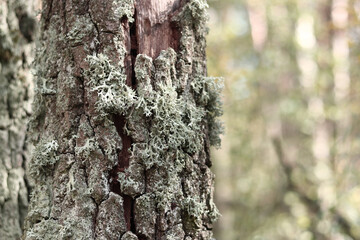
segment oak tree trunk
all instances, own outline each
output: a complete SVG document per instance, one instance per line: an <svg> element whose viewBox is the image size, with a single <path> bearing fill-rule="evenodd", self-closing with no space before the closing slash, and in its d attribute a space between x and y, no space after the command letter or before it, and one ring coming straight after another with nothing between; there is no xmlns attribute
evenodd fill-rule
<svg viewBox="0 0 360 240"><path fill-rule="evenodd" d="M31 111L32 89L33 85L29 66L33 58L32 45L35 27L34 10L34 5L36 1L29 3L26 1L1 0L0 3L0 239L8 240L19 239L22 234L23 221L26 215L28 203L29 182L25 175L27 162L29 153L29 147L26 141L26 129L27 119Z"/></svg>
<svg viewBox="0 0 360 240"><path fill-rule="evenodd" d="M221 128L217 118L221 113L219 98L220 79L206 77L205 37L207 30L206 25L206 0L154 0L150 1L130 0L65 0L61 1L43 0L41 20L41 34L35 62L37 88L34 107L34 114L30 123L30 132L35 148L30 164L30 173L36 183L33 191L25 226L23 239L212 239L212 224L219 215L213 201L213 175L210 169L210 145L218 145Z"/></svg>

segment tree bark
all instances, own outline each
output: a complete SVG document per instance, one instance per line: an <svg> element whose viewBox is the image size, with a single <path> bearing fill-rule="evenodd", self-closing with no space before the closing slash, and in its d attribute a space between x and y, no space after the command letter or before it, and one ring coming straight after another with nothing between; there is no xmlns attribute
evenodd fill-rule
<svg viewBox="0 0 360 240"><path fill-rule="evenodd" d="M25 134L27 119L31 111L30 105L32 98L32 78L29 65L32 61L32 41L35 29L36 22L33 16L35 1L30 4L25 1L0 1L0 239L19 239L22 234L23 222L26 215L28 203L28 195L29 189L28 180L25 176L26 162L28 159L29 152Z"/></svg>
<svg viewBox="0 0 360 240"><path fill-rule="evenodd" d="M210 170L211 163L209 149L210 145L218 145L221 126L217 119L221 112L219 100L220 79L206 77L205 37L207 30L205 25L207 4L204 0L124 1L75 0L57 1L43 0L40 41L35 62L37 88L34 107L34 114L30 123L30 133L36 146L30 164L30 172L36 183L33 191L23 239L212 239L212 224L219 215L213 201L213 175Z"/></svg>

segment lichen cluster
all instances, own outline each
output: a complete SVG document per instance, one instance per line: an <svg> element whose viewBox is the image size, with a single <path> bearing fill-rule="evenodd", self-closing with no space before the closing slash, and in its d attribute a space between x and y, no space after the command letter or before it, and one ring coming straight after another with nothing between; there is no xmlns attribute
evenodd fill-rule
<svg viewBox="0 0 360 240"><path fill-rule="evenodd" d="M185 17L185 21L192 22L190 23L205 25L206 21L207 23L208 17L207 10L209 7L206 0L193 0L188 3L185 7L181 15L179 16L184 17Z"/></svg>
<svg viewBox="0 0 360 240"><path fill-rule="evenodd" d="M58 146L59 146L56 140L51 140L47 141L45 140L41 140L36 146L32 154L31 163L30 165L31 167L29 172L34 179L37 179L43 175L47 172L49 172L49 169L58 161L59 157L57 154Z"/></svg>
<svg viewBox="0 0 360 240"><path fill-rule="evenodd" d="M104 54L88 56L89 69L86 73L90 80L89 82L92 87L92 91L96 91L98 96L97 107L100 113L104 116L111 114L126 115L131 123L140 113L151 120L151 125L149 136L149 142L136 144L133 147L142 151L134 151L139 157L143 159L148 169L152 167L161 158L161 153L170 149L186 148L187 152L194 153L202 147L203 131L201 122L206 118L209 122L210 132L213 132L211 139L212 146L219 144L218 136L221 131L221 124L217 118L222 115L220 96L219 94L222 88L222 80L214 77L200 77L191 82L191 90L183 91L183 95L178 92L179 87L176 77L169 70L170 63L174 64L174 58L176 54L172 48L162 52L155 62L157 71L154 77L159 80L151 84L152 60L148 57L141 54L137 56L137 62L149 62L142 68L137 64L135 68L136 77L139 82L136 91L126 85L126 77L123 73L123 69L115 67ZM191 96L190 91L195 92L195 101Z"/></svg>
<svg viewBox="0 0 360 240"><path fill-rule="evenodd" d="M134 4L133 0L125 0L121 1L115 1L113 2L114 12L114 16L118 17L120 19L125 16L127 17L129 22L133 22L134 20L133 16L134 12Z"/></svg>
<svg viewBox="0 0 360 240"><path fill-rule="evenodd" d="M88 56L89 68L85 73L90 79L89 83L92 87L92 91L96 91L99 99L96 104L98 109L102 116L106 116L110 113L121 114L125 114L130 107L134 104L136 100L134 91L130 87L126 85L126 75L124 75L122 69L117 68L111 64L109 60L106 55L102 54Z"/></svg>
<svg viewBox="0 0 360 240"><path fill-rule="evenodd" d="M176 202L180 199L186 199L181 207L193 220L198 222L202 218L204 213L210 215L213 222L219 214L213 204L211 208L206 208L206 203L197 198L186 197L181 189L181 176L184 172L187 165L192 165L191 158L203 150L205 134L208 131L211 145L218 145L221 126L217 118L221 115L220 98L220 91L222 87L221 78L199 77L192 79L189 86L182 87L176 75L176 52L171 48L162 51L158 58L153 62L151 58L141 54L137 56L135 67L137 86L135 91L125 84L126 79L122 69L114 66L105 55L88 56L89 69L86 73L92 87L92 91L96 91L98 95L97 108L103 117L112 114L120 114L125 115L128 121L125 130L135 140L130 150L131 154L130 167L119 173L119 179L121 186L122 192L135 198L145 192L143 172L158 169L159 172L164 171L153 186L151 195L156 202L156 207L165 212L170 211L172 202Z"/></svg>
<svg viewBox="0 0 360 240"><path fill-rule="evenodd" d="M208 122L209 130L209 136L210 144L219 148L221 141L219 137L223 132L223 128L222 123L219 118L223 113L222 106L221 97L219 89L223 89L223 79L219 78L209 77L201 77L191 83L191 86L195 94L195 98L198 104L203 105L207 109L206 114L206 118Z"/></svg>

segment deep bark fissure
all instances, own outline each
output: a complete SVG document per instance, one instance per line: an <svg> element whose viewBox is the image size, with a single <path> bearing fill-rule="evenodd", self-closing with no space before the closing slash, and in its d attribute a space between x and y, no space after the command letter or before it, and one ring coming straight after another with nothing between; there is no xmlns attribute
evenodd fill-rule
<svg viewBox="0 0 360 240"><path fill-rule="evenodd" d="M87 12L89 16L89 18L94 27L96 32L96 36L97 42L99 42L100 34L99 28L95 21L94 21L93 17L89 8L87 10ZM99 49L98 44L95 44L95 52L98 53L99 51ZM88 7L89 7L91 0L89 0L87 4Z"/></svg>
<svg viewBox="0 0 360 240"><path fill-rule="evenodd" d="M132 224L134 216L133 215L133 201L131 197L126 195L122 193L120 187L120 183L118 180L118 173L123 172L129 167L130 155L129 149L131 148L132 141L130 137L124 133L124 129L126 122L125 116L120 116L114 115L114 123L117 131L122 140L122 148L118 156L118 162L110 174L111 179L110 184L110 190L122 196L124 201L124 215L127 226L127 230L130 231L136 228Z"/></svg>
<svg viewBox="0 0 360 240"><path fill-rule="evenodd" d="M44 28L44 30L47 30L50 24L50 21L52 12L53 4L53 0L50 0L49 5L49 9L46 17L44 23L45 23Z"/></svg>
<svg viewBox="0 0 360 240"><path fill-rule="evenodd" d="M124 201L124 215L127 226L127 230L132 232L136 234L135 218L134 213L134 208L135 202L132 197L125 194L121 192L120 185L118 178L118 172L124 172L129 167L130 161L130 151L133 142L130 136L129 136L124 132L124 128L126 124L126 116L114 115L114 123L117 131L122 140L122 148L118 155L118 163L115 167L110 174L111 179L110 184L110 190L122 196ZM127 63L125 59L125 65L131 65L126 68L131 70L126 73L131 75L127 77L127 85L135 89L136 87L136 78L134 69L136 57L138 53L138 45L136 29L136 7L134 14L135 21L131 24L125 16L124 20L125 24L128 24L130 44L130 60Z"/></svg>
<svg viewBox="0 0 360 240"><path fill-rule="evenodd" d="M135 70L134 65L135 67L135 61L138 54L138 44L137 25L137 12L136 7L135 5L134 16L134 21L133 23L129 23L130 35L130 44L131 68L131 85L133 88L134 90L136 87L136 81Z"/></svg>
<svg viewBox="0 0 360 240"><path fill-rule="evenodd" d="M66 2L68 1L64 0L62 2L62 9L63 13L62 11L63 17L63 21L64 19L63 23L63 27L66 33L67 31L68 33L67 25L67 21L66 6Z"/></svg>

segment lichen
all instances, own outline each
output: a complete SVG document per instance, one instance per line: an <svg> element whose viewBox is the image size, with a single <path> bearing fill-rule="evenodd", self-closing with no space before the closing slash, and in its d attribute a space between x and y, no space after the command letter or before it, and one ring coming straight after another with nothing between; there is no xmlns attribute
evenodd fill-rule
<svg viewBox="0 0 360 240"><path fill-rule="evenodd" d="M39 179L42 175L46 174L51 168L57 162L59 158L57 151L59 146L56 140L48 140L42 139L36 146L32 154L32 156L30 164L30 168L29 172L31 176L35 179Z"/></svg>
<svg viewBox="0 0 360 240"><path fill-rule="evenodd" d="M82 43L84 38L89 35L90 32L95 31L94 28L94 27L91 21L88 17L79 15L73 23L74 24L70 31L67 33L65 39L71 42L73 45Z"/></svg>
<svg viewBox="0 0 360 240"><path fill-rule="evenodd" d="M134 210L135 214L135 220L137 223L137 232L146 237L146 239L155 239L155 235L156 215L156 208L153 195L148 193L143 195L136 199Z"/></svg>
<svg viewBox="0 0 360 240"><path fill-rule="evenodd" d="M204 213L206 213L206 205L203 201L202 203L198 197L189 196L185 198L184 199L182 202L183 203L182 208L184 210L188 217L190 217L195 225L199 228L200 227L202 222L201 220L203 216Z"/></svg>
<svg viewBox="0 0 360 240"><path fill-rule="evenodd" d="M110 113L120 114L125 114L129 109L136 101L136 97L134 91L130 87L126 85L126 76L123 72L123 68L118 68L111 64L107 56L103 54L96 55L91 55L86 58L89 64L89 69L85 71L85 75L90 79L89 84L92 91L96 91L98 95L97 108L102 115L106 116Z"/></svg>
<svg viewBox="0 0 360 240"><path fill-rule="evenodd" d="M138 240L138 238L135 234L130 231L126 232L121 238L121 240Z"/></svg>
<svg viewBox="0 0 360 240"><path fill-rule="evenodd" d="M183 240L185 236L184 229L183 231L183 226L182 224L178 224L173 228L169 230L171 231L167 232L166 237L165 239L168 240Z"/></svg>
<svg viewBox="0 0 360 240"><path fill-rule="evenodd" d="M223 82L225 81L221 78L209 77L199 77L191 82L191 86L195 94L195 97L198 104L203 106L206 110L206 118L208 123L209 129L209 136L210 144L214 146L219 147L221 143L219 135L224 133L223 125L219 118L223 113L222 107L221 96L221 91L224 85Z"/></svg>
<svg viewBox="0 0 360 240"><path fill-rule="evenodd" d="M35 58L32 64L32 74L34 75L34 79L35 85L34 90L35 94L33 103L32 105L33 113L30 118L29 123L29 134L30 140L34 142L38 141L40 133L40 128L44 121L44 116L47 110L46 106L46 102L48 98L53 97L53 95L57 93L56 77L59 71L58 67L59 55L59 51L53 46L56 46L57 41L61 41L62 35L58 34L54 27L50 27L45 33L44 31L42 38L47 39L47 43L42 42L38 41L36 44L36 49ZM59 16L53 16L54 21L59 21Z"/></svg>
<svg viewBox="0 0 360 240"><path fill-rule="evenodd" d="M36 184L30 195L31 200L29 208L29 211L26 218L27 222L27 224L32 223L40 222L42 219L46 219L49 218L51 201L49 186L50 185L42 184Z"/></svg>
<svg viewBox="0 0 360 240"><path fill-rule="evenodd" d="M215 145L221 144L218 135L221 131L221 125L217 119L221 114L220 92L222 87L222 82L221 78L203 77L198 77L191 79L189 88L182 87L176 75L176 52L170 48L161 52L158 58L153 62L151 58L141 54L137 56L134 69L137 82L137 89L133 90L125 84L126 78L121 67L114 66L105 55L89 56L88 61L90 67L86 75L89 79L92 90L97 92L98 96L96 104L101 114L106 117L112 114L124 115L128 121L124 129L135 141L130 150L130 166L123 172L118 172L118 179L122 193L136 199L136 208L151 212L157 209L164 213L172 210L172 203L180 201L184 202L180 207L186 214L188 221L200 228L206 215L213 220L217 217L218 213L213 204L208 205L196 198L185 197L181 185L181 175L189 161L190 156L197 155L204 147L205 135L208 131L210 144ZM149 175L157 178L151 180L153 184L147 188L153 195L142 195L145 191L144 171L150 171ZM139 232L151 237L153 233L148 231L153 223L149 220L143 227L139 226ZM171 239L172 233L167 237ZM150 204L150 199L155 202Z"/></svg>
<svg viewBox="0 0 360 240"><path fill-rule="evenodd" d="M129 19L128 20L130 23L134 21L133 14L134 16L134 5L133 0L124 0L122 1L115 1L113 2L114 6L114 15L118 17L120 19L124 16L125 16Z"/></svg>
<svg viewBox="0 0 360 240"><path fill-rule="evenodd" d="M97 147L97 142L95 138L94 137L92 138L87 138L85 144L83 146L79 147L75 147L75 154L81 156L85 159L88 158L91 153L91 152L96 150L98 146Z"/></svg>
<svg viewBox="0 0 360 240"><path fill-rule="evenodd" d="M186 4L180 14L176 15L175 16L173 20L180 22L185 26L196 26L195 29L197 31L202 31L207 32L207 29L206 24L209 18L207 11L209 7L206 0L192 0L187 4Z"/></svg>
<svg viewBox="0 0 360 240"><path fill-rule="evenodd" d="M144 169L142 165L133 161L130 161L130 166L124 171L126 172L119 172L118 175L118 180L121 184L120 183L121 192L125 194L134 198L144 193L145 191L145 182Z"/></svg>
<svg viewBox="0 0 360 240"><path fill-rule="evenodd" d="M206 23L208 19L207 8L208 10L209 6L206 1L207 0L192 0L186 6L184 10L184 12L189 13L194 21L197 23L201 22L202 23Z"/></svg>
<svg viewBox="0 0 360 240"><path fill-rule="evenodd" d="M105 55L101 54L97 56L89 56L88 59L90 67L86 74L90 79L90 83L92 87L92 91L96 91L98 95L97 107L105 116L110 113L121 114L127 114L129 119L134 115L134 111L142 111L146 117L152 117L152 125L149 133L150 137L147 142L134 144L133 148L137 150L132 152L142 159L148 169L155 165L161 165L162 154L170 149L176 150L181 147L187 148L189 152L197 152L202 146L202 140L203 138L201 122L206 114L211 122L208 122L210 126L215 125L212 129L216 130L211 142L218 142L215 138L218 131L218 127L213 120L221 114L217 92L220 88L219 84L213 84L213 78L206 78L198 83L192 85L195 91L201 95L199 103L209 108L205 110L203 106L198 106L186 94L179 96L173 82L167 59L172 58L175 53L171 48L166 51L162 51L156 62L158 71L156 72L155 77L160 80L155 83L155 89L153 89L150 83L149 71L136 65L135 68L135 73L140 82L136 92L126 85L126 78L121 69L113 66ZM146 57L142 55L138 55L137 59L144 61ZM130 108L134 108L133 113L128 113ZM210 105L214 103L219 105Z"/></svg>
<svg viewBox="0 0 360 240"><path fill-rule="evenodd" d="M25 239L28 240L42 240L61 239L69 239L73 235L69 226L63 226L59 224L56 220L50 219L46 220L44 219L37 223L36 223L32 229L30 231L26 232Z"/></svg>
<svg viewBox="0 0 360 240"><path fill-rule="evenodd" d="M211 223L215 223L219 218L221 215L213 200L214 199L211 199L209 205L209 211L208 209L207 214L209 218Z"/></svg>
<svg viewBox="0 0 360 240"><path fill-rule="evenodd" d="M138 95L137 100L136 109L144 113L145 117L151 117L152 124L149 130L149 138L144 142L134 144L132 153L136 156L142 158L147 170L154 166L162 166L167 151L175 151L178 149L183 148L190 152L197 152L202 146L203 137L201 122L206 113L202 107L196 106L195 102L186 94L180 95L177 93L175 70L171 70L174 64L176 54L173 49L169 49L161 52L159 57L155 61L155 66L156 70L154 77L159 80L154 83L154 89L150 84L152 64L150 60L143 55L138 55L135 66L135 73L139 83L137 90ZM143 68L138 65L143 65Z"/></svg>
<svg viewBox="0 0 360 240"><path fill-rule="evenodd" d="M40 87L36 89L40 94L45 95L51 95L56 94L56 90L54 89L53 88L53 87L47 85L52 84L52 82L47 80L47 79L41 77L40 76L38 81L41 82Z"/></svg>

